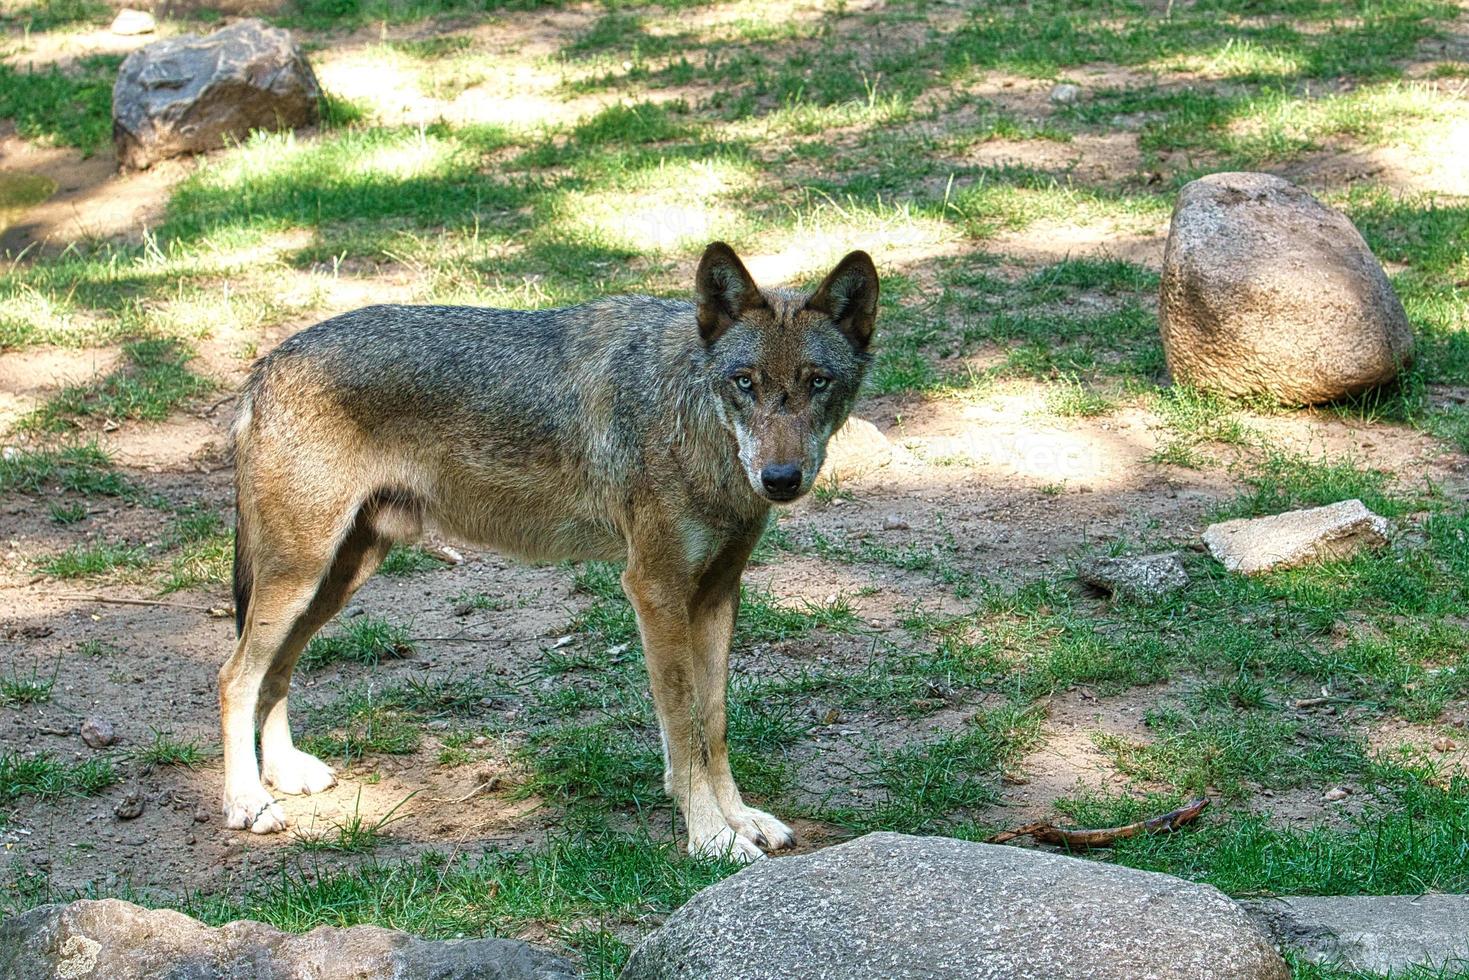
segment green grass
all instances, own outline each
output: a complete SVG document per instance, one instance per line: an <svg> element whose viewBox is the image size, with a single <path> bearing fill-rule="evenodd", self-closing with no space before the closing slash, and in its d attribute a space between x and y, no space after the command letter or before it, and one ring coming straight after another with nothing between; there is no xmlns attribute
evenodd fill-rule
<svg viewBox="0 0 1469 980"><path fill-rule="evenodd" d="M686 860L669 844L642 832L588 831L554 836L543 845L520 852L489 851L477 856L447 857L435 851L409 861L371 861L352 867L289 870L235 897L201 897L184 907L211 924L249 917L295 933L325 924L341 927L371 922L431 938L489 935L516 936L527 928L548 926L585 956L589 976L613 978L631 950L618 924L646 916L667 914L701 889L731 874L737 868L727 862Z"/></svg>
<svg viewBox="0 0 1469 980"><path fill-rule="evenodd" d="M41 573L59 579L74 579L104 576L141 568L149 564L151 559L144 547L122 543L102 541L75 545L63 551L35 561L34 566Z"/></svg>
<svg viewBox="0 0 1469 980"><path fill-rule="evenodd" d="M379 573L391 577L404 577L443 567L444 561L419 548L402 546L392 547L379 569Z"/></svg>
<svg viewBox="0 0 1469 980"><path fill-rule="evenodd" d="M344 621L336 633L314 636L301 655L299 665L305 669L312 670L338 663L353 663L374 667L386 659L400 659L413 656L414 646L408 627L371 616L362 616Z"/></svg>
<svg viewBox="0 0 1469 980"><path fill-rule="evenodd" d="M402 682L349 689L335 700L311 711L307 717L307 734L302 740L302 749L321 756L341 759L345 765L370 754L408 754L421 745L424 722L435 719L476 718L490 711L491 707L511 697L503 685L485 678L463 677L433 677L426 674Z"/></svg>
<svg viewBox="0 0 1469 980"><path fill-rule="evenodd" d="M407 815L397 813L416 793L411 793L385 813L374 819L369 819L361 813L361 793L360 788L352 813L344 820L324 828L310 827L304 830L298 827L294 834L293 847L302 852L330 852L350 854L368 853L374 850L383 839L385 829Z"/></svg>
<svg viewBox="0 0 1469 980"><path fill-rule="evenodd" d="M1465 807L1469 786L1460 775L1445 779L1427 770L1388 765L1374 767L1366 791L1369 801L1365 808L1329 825L1299 827L1272 821L1267 814L1233 813L1208 817L1195 829L1178 834L1138 837L1117 843L1112 858L1127 866L1165 872L1209 883L1231 894L1417 894L1427 891L1464 892L1469 882L1461 856L1469 831ZM1177 804L1178 797L1136 798L1096 797L1075 800L1065 808L1080 826L1110 826L1163 812Z"/></svg>
<svg viewBox="0 0 1469 980"><path fill-rule="evenodd" d="M233 563L234 539L233 533L224 529L222 520L218 514L206 509L187 508L178 512L165 544L175 550L170 560L169 568L162 582L162 591L168 592L208 585L220 585L229 582Z"/></svg>
<svg viewBox="0 0 1469 980"><path fill-rule="evenodd" d="M0 677L0 706L13 707L46 703L50 701L60 669L59 661L49 677L41 675L39 665L34 665L26 675L22 673L13 665L8 677Z"/></svg>
<svg viewBox="0 0 1469 980"><path fill-rule="evenodd" d="M38 494L52 488L89 496L127 496L134 492L125 478L114 470L111 456L96 442L65 446L57 449L12 449L0 455L0 493L16 492Z"/></svg>
<svg viewBox="0 0 1469 980"><path fill-rule="evenodd" d="M0 118L14 119L17 133L22 137L56 145L76 147L89 155L102 149L111 140L111 107L113 83L121 58L110 54L81 58L69 70L21 68L0 63ZM107 9L105 5L73 2L48 4L33 9L41 26L63 23L74 13L89 17Z"/></svg>
<svg viewBox="0 0 1469 980"><path fill-rule="evenodd" d="M23 797L30 796L45 799L71 794L87 796L95 795L116 782L117 778L109 759L97 758L70 765L48 754L24 755L11 751L0 753L0 807L13 805Z"/></svg>
<svg viewBox="0 0 1469 980"><path fill-rule="evenodd" d="M132 757L139 763L146 766L168 766L192 769L198 768L207 758L204 748L197 741L179 738L171 734L155 729L151 741L139 747L132 753Z"/></svg>
<svg viewBox="0 0 1469 980"><path fill-rule="evenodd" d="M168 339L133 340L123 346L123 366L91 383L64 388L22 423L23 427L54 432L74 427L82 419L159 421L166 418L186 400L213 389L213 382L190 371L187 366L194 355L177 341Z"/></svg>
<svg viewBox="0 0 1469 980"><path fill-rule="evenodd" d="M1039 743L1042 716L1027 705L1011 705L974 715L962 730L894 749L873 748L862 776L874 799L866 805L838 805L823 811L822 817L859 830L893 830L906 833L935 833L953 825L955 815L999 800L998 783L1006 767Z"/></svg>

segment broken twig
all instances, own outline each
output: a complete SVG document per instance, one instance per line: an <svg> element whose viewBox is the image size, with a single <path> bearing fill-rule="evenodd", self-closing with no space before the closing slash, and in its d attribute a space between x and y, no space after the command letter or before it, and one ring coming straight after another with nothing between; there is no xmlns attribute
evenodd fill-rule
<svg viewBox="0 0 1469 980"><path fill-rule="evenodd" d="M228 611L220 607L211 607L159 600L118 597L111 597L93 594L42 592L39 594L51 598L72 601L127 605L166 607L204 612L216 616L228 615Z"/></svg>
<svg viewBox="0 0 1469 980"><path fill-rule="evenodd" d="M1085 849L1110 846L1120 840L1147 833L1164 833L1174 831L1196 819L1209 803L1208 797L1198 797L1180 808L1165 814L1121 826L1102 829L1064 829L1045 822L1027 824L1013 830L999 833L988 839L989 843L1005 843L1020 837L1030 837L1039 842L1077 849Z"/></svg>

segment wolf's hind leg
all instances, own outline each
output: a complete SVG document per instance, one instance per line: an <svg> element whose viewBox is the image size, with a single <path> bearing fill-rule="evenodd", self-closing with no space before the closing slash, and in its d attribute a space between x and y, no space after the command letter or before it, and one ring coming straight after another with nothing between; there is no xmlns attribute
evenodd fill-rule
<svg viewBox="0 0 1469 980"><path fill-rule="evenodd" d="M374 503L361 508L321 578L304 613L300 617L287 642L279 647L261 683L260 700L262 773L264 781L281 793L295 795L319 793L336 783L334 772L326 763L294 747L288 719L288 695L290 678L300 654L309 638L336 615L381 564L392 542L374 532Z"/></svg>
<svg viewBox="0 0 1469 980"><path fill-rule="evenodd" d="M305 641L296 625L309 606L319 577L317 568L296 568L293 576L267 571L258 564L245 625L233 655L222 666L219 677L225 765L224 809L226 827L269 833L285 829L285 812L262 785L255 752L255 724L264 681L281 651L295 643L297 650Z"/></svg>

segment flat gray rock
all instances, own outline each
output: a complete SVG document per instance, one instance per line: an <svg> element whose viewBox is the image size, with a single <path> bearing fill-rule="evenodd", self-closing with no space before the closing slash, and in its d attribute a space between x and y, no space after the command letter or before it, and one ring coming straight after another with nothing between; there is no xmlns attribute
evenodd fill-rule
<svg viewBox="0 0 1469 980"><path fill-rule="evenodd" d="M513 940L491 939L433 942L374 926L320 927L304 935L289 934L258 922L242 920L214 928L171 910L148 910L117 899L42 906L0 921L0 977L78 980L257 980L558 980L574 980L578 975L569 962L549 952Z"/></svg>
<svg viewBox="0 0 1469 980"><path fill-rule="evenodd" d="M1189 581L1189 576L1177 551L1143 556L1095 557L1084 560L1077 568L1075 573L1078 580L1107 592L1117 599L1146 604L1158 601L1185 587Z"/></svg>
<svg viewBox="0 0 1469 980"><path fill-rule="evenodd" d="M1296 949L1312 963L1335 964L1376 975L1403 971L1411 966L1469 968L1469 895L1425 895L1421 896L1372 896L1304 897L1248 901L1240 904L1283 945Z"/></svg>
<svg viewBox="0 0 1469 980"><path fill-rule="evenodd" d="M1250 519L1237 519L1211 525L1202 533L1202 539L1212 555L1229 570L1248 575L1301 566L1322 561L1348 558L1360 551L1387 546L1390 527L1386 519L1372 512L1357 498L1324 506Z"/></svg>
<svg viewBox="0 0 1469 980"><path fill-rule="evenodd" d="M321 94L318 82L301 49L286 30L270 27L257 19L246 19L206 36L185 35L152 43L130 54L121 66L113 91L113 133L119 163L139 170L167 157L218 149L232 139L242 139L252 131L291 129L316 122L319 116Z"/></svg>
<svg viewBox="0 0 1469 980"><path fill-rule="evenodd" d="M1266 935L1229 899L1213 888L1158 874L1027 849L877 832L812 854L761 861L698 894L637 948L621 976L623 980L947 980L1017 980L1023 978L1110 980L1225 980L1286 980L1290 973Z"/></svg>
<svg viewBox="0 0 1469 980"><path fill-rule="evenodd" d="M1349 219L1283 179L1264 173L1217 173L1187 184L1179 193L1167 241L1160 287L1160 329L1169 370L1175 381L1234 396L1266 396L1291 406L1333 401L1391 381L1412 358L1413 338L1406 314L1378 261Z"/></svg>

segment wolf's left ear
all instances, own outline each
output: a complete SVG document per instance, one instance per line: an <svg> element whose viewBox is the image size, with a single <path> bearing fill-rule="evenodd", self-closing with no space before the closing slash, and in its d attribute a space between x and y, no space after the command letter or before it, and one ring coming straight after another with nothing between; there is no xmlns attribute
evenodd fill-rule
<svg viewBox="0 0 1469 980"><path fill-rule="evenodd" d="M829 274L806 303L807 308L823 313L832 319L859 351L865 351L871 342L878 308L879 282L874 263L868 253L858 250L846 255Z"/></svg>
<svg viewBox="0 0 1469 980"><path fill-rule="evenodd" d="M706 248L696 274L697 318L701 338L706 345L712 343L746 312L767 304L766 300L732 248L724 242L713 242Z"/></svg>

